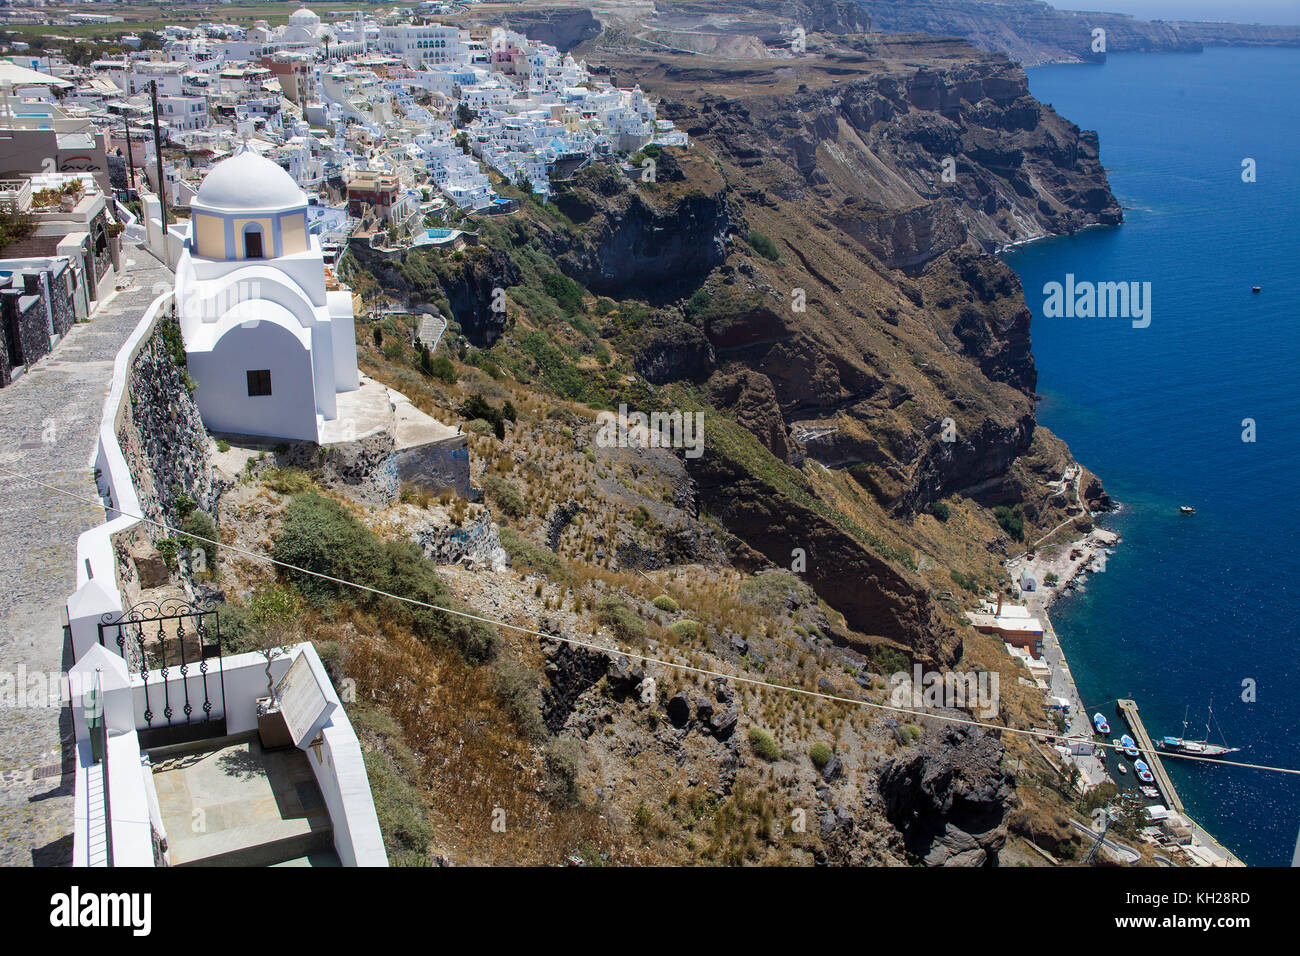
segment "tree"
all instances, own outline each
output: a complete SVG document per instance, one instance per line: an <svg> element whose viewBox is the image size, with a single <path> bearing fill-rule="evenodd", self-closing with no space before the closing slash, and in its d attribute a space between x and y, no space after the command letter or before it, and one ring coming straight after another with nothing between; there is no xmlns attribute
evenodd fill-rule
<svg viewBox="0 0 1300 956"><path fill-rule="evenodd" d="M262 655L266 662L267 695L274 701L275 695L271 664L274 659L287 653L295 641L294 624L304 611L304 601L292 587L279 583L256 590L249 603L249 611L256 651Z"/></svg>

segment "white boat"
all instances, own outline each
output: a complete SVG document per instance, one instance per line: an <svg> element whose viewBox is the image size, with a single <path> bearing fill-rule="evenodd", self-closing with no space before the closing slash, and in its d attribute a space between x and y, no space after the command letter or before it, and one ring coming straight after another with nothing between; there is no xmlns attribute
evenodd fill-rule
<svg viewBox="0 0 1300 956"><path fill-rule="evenodd" d="M1211 726L1214 723L1211 698L1207 713L1205 736L1200 740L1186 738L1189 710L1185 710L1185 718L1183 724L1183 736L1165 736L1159 743L1161 749L1194 756L1217 757L1239 752L1240 748L1228 746L1225 739L1222 744L1211 743L1209 739ZM1222 730L1218 733L1223 740Z"/></svg>
<svg viewBox="0 0 1300 956"><path fill-rule="evenodd" d="M1122 762L1118 762L1117 767L1118 771L1122 774L1127 774L1128 770L1126 766Z"/></svg>

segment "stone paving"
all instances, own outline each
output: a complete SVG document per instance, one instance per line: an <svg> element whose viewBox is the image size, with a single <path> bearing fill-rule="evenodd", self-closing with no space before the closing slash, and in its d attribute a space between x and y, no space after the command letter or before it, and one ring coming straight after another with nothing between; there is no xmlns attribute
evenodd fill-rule
<svg viewBox="0 0 1300 956"><path fill-rule="evenodd" d="M59 678L72 663L64 629L64 605L76 586L75 553L77 535L105 519L105 510L7 476L0 476L0 576L6 599L0 611L0 865L69 865L72 857L73 805L70 712L58 707ZM90 498L97 498L93 467L99 425L116 355L157 294L156 284L172 285L172 273L145 250L126 244L123 251L123 272L133 283L104 302L89 322L75 325L52 352L0 394L0 468L26 474Z"/></svg>

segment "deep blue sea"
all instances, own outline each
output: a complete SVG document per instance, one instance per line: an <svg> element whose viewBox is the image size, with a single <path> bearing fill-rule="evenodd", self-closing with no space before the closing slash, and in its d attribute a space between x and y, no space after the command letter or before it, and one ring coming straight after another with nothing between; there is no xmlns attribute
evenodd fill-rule
<svg viewBox="0 0 1300 956"><path fill-rule="evenodd" d="M1107 712L1113 727L1123 727L1114 700L1134 697L1152 737L1181 733L1185 707L1191 706L1190 736L1200 737L1209 697L1227 741L1244 748L1235 760L1300 768L1300 281L1300 50L1211 49L1200 54L1112 55L1104 65L1061 65L1030 69L1031 93L1083 128L1097 130L1112 190L1125 209L1125 224L1020 247L1005 255L1024 285L1039 373L1040 421L1067 441L1078 459L1099 475L1122 511L1102 523L1124 535L1104 572L1087 577L1085 592L1059 601L1051 614L1087 708ZM1300 829L1300 777L1173 759L1166 763L1190 814L1250 865L1289 865ZM1151 282L1152 307L1150 327L1135 329L1127 318L1044 318L1044 283L1064 280L1068 272L1078 280ZM1256 160L1257 182L1242 182L1244 158ZM1256 441L1243 442L1244 419L1255 421ZM1184 503L1197 508L1195 516L1179 515Z"/></svg>

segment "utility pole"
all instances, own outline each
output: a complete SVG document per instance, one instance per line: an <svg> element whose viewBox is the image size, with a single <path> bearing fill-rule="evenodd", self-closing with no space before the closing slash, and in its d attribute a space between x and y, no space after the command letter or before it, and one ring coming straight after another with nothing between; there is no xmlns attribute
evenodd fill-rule
<svg viewBox="0 0 1300 956"><path fill-rule="evenodd" d="M129 201L131 191L134 187L134 175L133 152L131 142L131 133L129 119L129 111L125 108L123 112L125 127L128 165L129 173L127 195Z"/></svg>
<svg viewBox="0 0 1300 956"><path fill-rule="evenodd" d="M163 158L161 152L161 140L158 114L157 91L156 81L150 80L150 90L152 106L157 176L158 180L157 184L158 194L161 206L161 224L165 241L168 221L163 168Z"/></svg>

